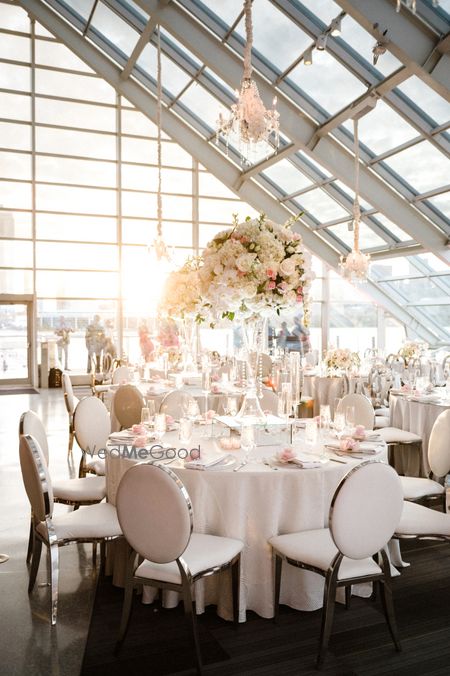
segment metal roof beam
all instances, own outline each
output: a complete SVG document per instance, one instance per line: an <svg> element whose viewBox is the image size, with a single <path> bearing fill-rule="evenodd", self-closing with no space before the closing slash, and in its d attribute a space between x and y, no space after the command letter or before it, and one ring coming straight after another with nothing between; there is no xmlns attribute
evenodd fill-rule
<svg viewBox="0 0 450 676"><path fill-rule="evenodd" d="M410 13L405 11L397 13L394 4L386 0L379 0L375 2L371 0L337 0L338 4L370 33L377 40L384 40L390 52L443 98L450 102L450 56L436 51L441 40L440 36L426 26ZM384 39L383 31L387 29L388 33Z"/></svg>
<svg viewBox="0 0 450 676"><path fill-rule="evenodd" d="M121 74L121 79L127 79L130 75L137 61L146 45L149 43L151 36L157 24L157 17L152 16L147 23L136 44Z"/></svg>

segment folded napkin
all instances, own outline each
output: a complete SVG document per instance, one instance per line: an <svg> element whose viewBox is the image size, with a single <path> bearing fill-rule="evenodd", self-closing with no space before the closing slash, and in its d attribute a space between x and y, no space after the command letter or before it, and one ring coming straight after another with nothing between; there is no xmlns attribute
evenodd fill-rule
<svg viewBox="0 0 450 676"><path fill-rule="evenodd" d="M279 457L272 458L270 464L291 469L307 469L320 468L323 463L320 459L312 455L304 454L300 454L290 459L284 461L279 459Z"/></svg>
<svg viewBox="0 0 450 676"><path fill-rule="evenodd" d="M114 432L109 435L109 440L114 441L128 441L134 439L137 435L137 434L130 431L131 430L126 429L121 431Z"/></svg>
<svg viewBox="0 0 450 676"><path fill-rule="evenodd" d="M184 465L185 468L200 470L219 470L224 469L230 465L232 460L234 463L234 457L229 454L225 454L217 458L208 461L201 459L194 460L186 462Z"/></svg>
<svg viewBox="0 0 450 676"><path fill-rule="evenodd" d="M382 450L383 446L372 441L365 441L359 442L352 447L354 448L342 448L340 441L331 441L326 444L326 448L348 454L361 454L374 455L380 453Z"/></svg>

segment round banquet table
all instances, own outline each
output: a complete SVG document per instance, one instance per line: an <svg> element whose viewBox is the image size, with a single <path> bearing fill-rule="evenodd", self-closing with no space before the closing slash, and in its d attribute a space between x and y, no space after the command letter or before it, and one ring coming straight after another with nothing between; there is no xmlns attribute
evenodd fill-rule
<svg viewBox="0 0 450 676"><path fill-rule="evenodd" d="M422 457L418 458L416 452L411 452L411 448L406 446L398 448L395 460L397 470L408 476L420 476L427 477L431 471L428 461L428 445L432 427L436 419L442 412L450 407L450 402L426 401L427 397L413 397L390 393L390 425L419 435L422 439Z"/></svg>
<svg viewBox="0 0 450 676"><path fill-rule="evenodd" d="M363 378L358 376L352 376L348 377L342 376L329 376L309 375L305 374L303 383L302 396L312 397L314 401L314 415L320 415L320 404L330 405L331 415L333 418L334 414L335 400L340 398L349 393L358 393L363 392Z"/></svg>
<svg viewBox="0 0 450 676"><path fill-rule="evenodd" d="M363 460L345 457L345 463L331 461L315 469L283 468L276 470L260 461L272 456L279 447L265 446L256 448L255 455L257 462L250 462L237 472L230 469L219 471L186 469L178 459L169 466L184 483L192 501L194 514L194 528L196 532L225 536L242 540L245 544L241 561L240 621L245 621L247 609L265 618L273 617L273 575L272 552L267 539L279 534L326 527L332 497L341 478L354 466ZM281 593L281 602L299 610L315 610L322 606L323 578L316 574L286 565L283 569ZM197 612L202 612L207 604L215 603L219 615L225 619L232 618L231 587L226 572L199 582L196 587L196 600ZM121 477L137 460L115 455L107 455L106 466L107 496L109 501L114 504L117 490ZM223 453L212 438L193 439L192 446L200 443L202 459ZM124 564L125 557L117 552L114 562L113 583L123 585ZM375 458L386 462L386 447L382 446L379 454L364 456L365 460ZM177 446L177 433L171 433L164 436L164 441ZM234 451L239 460L242 451Z"/></svg>

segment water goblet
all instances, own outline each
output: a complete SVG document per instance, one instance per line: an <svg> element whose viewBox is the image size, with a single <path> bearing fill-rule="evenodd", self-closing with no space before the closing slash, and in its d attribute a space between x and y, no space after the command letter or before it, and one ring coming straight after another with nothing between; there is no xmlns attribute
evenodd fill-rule
<svg viewBox="0 0 450 676"><path fill-rule="evenodd" d="M181 417L179 423L179 440L181 444L186 445L190 442L193 434L193 422L190 418L186 417Z"/></svg>
<svg viewBox="0 0 450 676"><path fill-rule="evenodd" d="M244 462L246 463L249 461L251 452L255 446L255 433L253 424L243 423L241 427L241 446L244 452Z"/></svg>
<svg viewBox="0 0 450 676"><path fill-rule="evenodd" d="M342 436L346 426L346 423L345 414L341 413L335 413L334 420L334 430L335 428L337 438L340 439Z"/></svg>
<svg viewBox="0 0 450 676"><path fill-rule="evenodd" d="M141 413L140 422L148 429L150 425L151 420L150 417L150 411L148 407L142 407L141 409Z"/></svg>
<svg viewBox="0 0 450 676"><path fill-rule="evenodd" d="M353 429L354 428L356 423L355 412L355 406L347 406L345 412L346 424L349 429Z"/></svg>
<svg viewBox="0 0 450 676"><path fill-rule="evenodd" d="M320 404L320 427L323 434L325 435L329 432L331 420L331 414L330 405L326 404Z"/></svg>
<svg viewBox="0 0 450 676"><path fill-rule="evenodd" d="M154 435L157 441L160 442L165 433L167 429L167 422L165 413L159 413L155 415L154 422Z"/></svg>

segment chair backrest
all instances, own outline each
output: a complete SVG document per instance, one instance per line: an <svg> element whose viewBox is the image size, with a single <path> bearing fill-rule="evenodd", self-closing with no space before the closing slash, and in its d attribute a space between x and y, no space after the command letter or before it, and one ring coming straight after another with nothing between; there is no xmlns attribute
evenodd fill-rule
<svg viewBox="0 0 450 676"><path fill-rule="evenodd" d="M108 378L111 373L113 366L113 359L112 355L108 352L105 352L103 358L103 374L106 379L107 376Z"/></svg>
<svg viewBox="0 0 450 676"><path fill-rule="evenodd" d="M340 483L334 495L330 509L329 522L330 531L336 546L342 554L353 559L361 559L371 556L383 548L393 535L399 523L403 506L403 494L399 477L393 468L379 461L367 461L350 470Z"/></svg>
<svg viewBox="0 0 450 676"><path fill-rule="evenodd" d="M82 450L92 453L97 453L100 449L105 448L111 429L110 415L104 403L97 397L91 396L85 398L80 401L75 410L74 419L74 429L77 442Z"/></svg>
<svg viewBox="0 0 450 676"><path fill-rule="evenodd" d="M278 416L278 406L279 400L278 395L271 390L267 388L262 388L262 396L260 400L261 409L264 411L268 411L272 414Z"/></svg>
<svg viewBox="0 0 450 676"><path fill-rule="evenodd" d="M66 407L69 414L73 416L77 403L78 405L78 399L74 396L73 389L70 377L67 372L63 372L62 377L64 398Z"/></svg>
<svg viewBox="0 0 450 676"><path fill-rule="evenodd" d="M132 379L132 375L130 370L128 366L118 366L114 371L112 377L112 384L119 384L123 381L130 382Z"/></svg>
<svg viewBox="0 0 450 676"><path fill-rule="evenodd" d="M450 409L446 409L440 414L435 421L432 428L429 440L428 451L428 459L431 470L436 477L444 477L450 470Z"/></svg>
<svg viewBox="0 0 450 676"><path fill-rule="evenodd" d="M50 476L48 470L43 453L36 439L30 435L21 435L20 440L19 451L22 476L26 492L30 503L34 518L40 522L45 520L46 516L51 516L53 511L53 494Z"/></svg>
<svg viewBox="0 0 450 676"><path fill-rule="evenodd" d="M340 401L337 408L337 412L345 414L347 406L354 406L355 410L355 421L356 425L363 425L366 429L371 430L373 429L375 420L375 412L371 402L364 394L347 394Z"/></svg>
<svg viewBox="0 0 450 676"><path fill-rule="evenodd" d="M185 392L179 390L175 390L165 395L160 405L159 410L160 413L165 413L176 419L186 415L189 407L195 400L192 396Z"/></svg>
<svg viewBox="0 0 450 676"><path fill-rule="evenodd" d="M123 428L128 428L135 424L140 422L142 409L145 405L144 398L138 389L132 385L121 385L114 394L113 404L115 416Z"/></svg>
<svg viewBox="0 0 450 676"><path fill-rule="evenodd" d="M44 426L38 415L33 410L28 410L21 415L19 426L19 436L24 435L31 435L38 443L44 457L45 461L48 467L49 461L49 452L47 434Z"/></svg>
<svg viewBox="0 0 450 676"><path fill-rule="evenodd" d="M144 558L157 563L165 563L173 561L182 555L189 542L193 526L192 506L185 487L175 474L168 468L150 463L134 465L125 473L120 482L116 498L117 513L123 534L133 549Z"/></svg>

